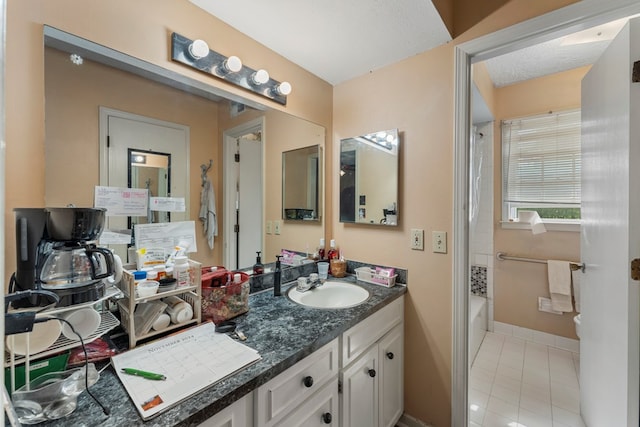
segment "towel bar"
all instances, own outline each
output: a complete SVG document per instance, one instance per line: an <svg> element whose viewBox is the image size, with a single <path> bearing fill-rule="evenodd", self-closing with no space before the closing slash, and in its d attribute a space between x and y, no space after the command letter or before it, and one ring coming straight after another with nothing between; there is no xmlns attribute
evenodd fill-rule
<svg viewBox="0 0 640 427"><path fill-rule="evenodd" d="M517 261L537 263L541 263L546 264L547 262L546 260L509 256L507 254L500 252L496 253L496 258L501 261L506 260L512 260ZM580 270L584 273L586 267L584 263L580 263L570 262L570 269L573 271Z"/></svg>

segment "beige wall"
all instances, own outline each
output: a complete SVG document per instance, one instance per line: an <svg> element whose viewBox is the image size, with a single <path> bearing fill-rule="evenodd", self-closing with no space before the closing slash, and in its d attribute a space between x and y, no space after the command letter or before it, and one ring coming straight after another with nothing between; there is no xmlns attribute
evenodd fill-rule
<svg viewBox="0 0 640 427"><path fill-rule="evenodd" d="M363 260L375 264L394 265L409 269L409 285L405 308L405 411L410 415L439 427L450 426L451 398L452 299L452 241L451 236L453 212L453 105L454 45L508 26L571 3L567 1L546 0L542 1L513 0L453 42L336 86L334 92L334 147L331 161L336 164L339 154L335 143L342 138L397 127L401 131L400 168L399 228L387 228L339 223L336 217L331 235L351 259ZM448 231L449 252L445 254L409 250L410 228L424 228L428 249L431 232L437 230ZM332 197L337 204L338 188L333 188Z"/></svg>
<svg viewBox="0 0 640 427"><path fill-rule="evenodd" d="M219 157L215 137L218 133L218 105L211 101L90 61L85 61L81 67L72 64L67 53L47 48L46 65L46 125L45 206L66 206L69 202L79 206L93 206L94 187L99 184L99 107L101 106L183 125L190 127L190 143L191 169L197 173L190 176L190 208L191 218L198 218L201 185L199 164L214 160L213 176L222 162ZM222 236L217 238L214 250L209 249L200 222L196 221L196 232L198 251L191 257L205 265L219 265L222 258ZM219 196L217 201L220 225L224 219L222 213L222 189L221 180L213 179L214 189Z"/></svg>
<svg viewBox="0 0 640 427"><path fill-rule="evenodd" d="M582 67L576 69L496 89L495 94L495 120L494 166L494 214L494 246L495 252L503 252L517 256L542 259L560 259L580 261L580 232L571 232L549 231L543 234L534 235L528 230L502 229L499 224L502 212L501 157L500 121L529 115L533 115L580 107L580 82L590 67ZM571 314L557 315L537 311L537 296L549 297L546 265L542 264L523 263L511 261L494 262L494 320L570 338L577 338Z"/></svg>
<svg viewBox="0 0 640 427"><path fill-rule="evenodd" d="M49 25L214 86L230 93L306 119L324 126L331 135L332 89L330 85L223 23L185 0L153 0L94 2L75 0L25 0L7 2L6 57L19 59L6 62L6 173L13 183L20 183L6 187L5 261L7 273L15 270L15 255L13 207L40 207L45 205L45 113L43 24ZM274 78L291 82L294 89L288 100L288 105L284 107L207 75L170 61L170 34L175 31L189 37L199 37L208 41L215 50L227 55L236 54L249 66L266 68ZM198 183L200 178L199 165L207 158L221 158L221 145L217 155L191 150L190 183ZM213 180L221 183L222 171L217 167ZM197 220L198 210L191 206L191 218ZM197 203L197 197L192 197L192 203Z"/></svg>

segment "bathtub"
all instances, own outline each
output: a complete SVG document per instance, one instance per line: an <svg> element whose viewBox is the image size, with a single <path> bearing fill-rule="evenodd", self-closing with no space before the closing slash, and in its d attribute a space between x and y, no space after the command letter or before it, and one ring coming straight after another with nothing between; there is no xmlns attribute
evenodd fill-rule
<svg viewBox="0 0 640 427"><path fill-rule="evenodd" d="M473 295L469 295L469 366L472 364L483 340L487 330L487 299L484 297Z"/></svg>

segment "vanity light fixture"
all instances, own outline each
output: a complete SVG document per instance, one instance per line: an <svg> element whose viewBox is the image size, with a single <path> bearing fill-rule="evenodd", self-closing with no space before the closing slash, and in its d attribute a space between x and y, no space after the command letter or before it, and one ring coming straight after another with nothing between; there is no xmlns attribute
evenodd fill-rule
<svg viewBox="0 0 640 427"><path fill-rule="evenodd" d="M290 83L285 81L276 86L275 89L276 92L281 95L286 96L290 94L292 90L292 87Z"/></svg>
<svg viewBox="0 0 640 427"><path fill-rule="evenodd" d="M188 51L191 57L197 60L204 58L209 54L209 45L204 41L199 39L192 42L188 47Z"/></svg>
<svg viewBox="0 0 640 427"><path fill-rule="evenodd" d="M172 37L172 60L206 73L282 104L286 106L287 96L293 91L290 82L280 82L273 80L265 69L253 69L243 64L241 60L236 56L227 57L210 49L207 43L203 40L192 40L173 32Z"/></svg>
<svg viewBox="0 0 640 427"><path fill-rule="evenodd" d="M258 85L262 85L268 82L269 80L269 74L266 70L262 69L259 69L259 70L255 72L251 75L251 79L252 83Z"/></svg>
<svg viewBox="0 0 640 427"><path fill-rule="evenodd" d="M146 155L138 154L132 154L131 157L131 163L134 164L146 164Z"/></svg>
<svg viewBox="0 0 640 427"><path fill-rule="evenodd" d="M225 71L226 72L239 72L242 68L242 62L239 57L235 56L230 56L223 62L222 67Z"/></svg>

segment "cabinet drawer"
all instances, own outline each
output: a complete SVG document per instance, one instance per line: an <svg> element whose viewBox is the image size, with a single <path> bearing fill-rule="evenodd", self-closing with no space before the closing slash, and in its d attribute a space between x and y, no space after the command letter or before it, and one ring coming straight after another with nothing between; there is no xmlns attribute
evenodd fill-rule
<svg viewBox="0 0 640 427"><path fill-rule="evenodd" d="M270 426L274 424L293 408L297 406L337 375L339 366L338 338L331 342L302 360L257 389L256 393L255 418L257 426Z"/></svg>
<svg viewBox="0 0 640 427"><path fill-rule="evenodd" d="M294 426L315 427L340 426L338 384L337 376L308 400L301 405L275 425L278 427L292 427Z"/></svg>
<svg viewBox="0 0 640 427"><path fill-rule="evenodd" d="M245 396L197 426L200 427L245 427L253 425L253 418L252 414L253 408L253 394L251 393Z"/></svg>
<svg viewBox="0 0 640 427"><path fill-rule="evenodd" d="M353 361L369 347L397 325L403 322L404 306L404 295L372 315L342 334L342 366L346 366Z"/></svg>

